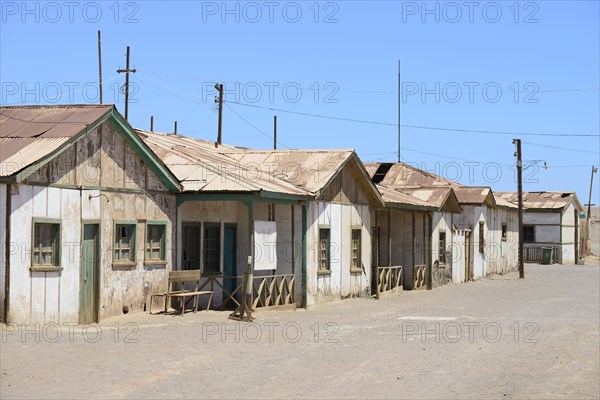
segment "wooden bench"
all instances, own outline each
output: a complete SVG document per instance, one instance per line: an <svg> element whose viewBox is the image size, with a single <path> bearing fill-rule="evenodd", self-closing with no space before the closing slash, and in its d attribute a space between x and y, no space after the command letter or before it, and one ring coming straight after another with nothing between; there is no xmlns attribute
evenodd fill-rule
<svg viewBox="0 0 600 400"><path fill-rule="evenodd" d="M207 310L210 308L214 291L199 291L200 281L202 275L200 270L185 270L183 271L170 271L168 277L168 285L167 292L152 294L150 302L150 314L152 314L152 304L155 297L164 297L165 299L164 313L167 313L168 302L170 298L181 298L181 315L183 316L185 309L185 298L194 296L194 312L196 312L198 308L198 297L201 295L209 295ZM185 282L194 282L196 283L194 291L185 289ZM181 283L183 285L181 289L176 289L177 283Z"/></svg>

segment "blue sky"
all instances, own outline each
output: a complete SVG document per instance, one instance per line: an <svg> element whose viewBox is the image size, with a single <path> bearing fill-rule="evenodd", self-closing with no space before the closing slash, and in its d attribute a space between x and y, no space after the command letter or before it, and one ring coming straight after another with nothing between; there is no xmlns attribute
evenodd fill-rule
<svg viewBox="0 0 600 400"><path fill-rule="evenodd" d="M516 191L512 138L523 139L525 190L576 191L582 203L587 203L591 165L600 165L600 10L598 1L501 1L497 2L395 1L260 1L256 2L216 1L106 1L42 2L0 1L0 103L5 105L97 102L97 31L102 30L104 103L114 103L124 112L123 96L117 92L125 79L115 71L125 67L125 48L131 45L132 85L129 119L133 126L148 129L151 114L155 119L155 131L171 132L178 120L178 133L215 141L218 121L213 102L215 81L226 85L223 130L224 143L267 149L272 147L273 114L278 116L278 148L354 148L364 161L392 161L397 160L398 64L401 60L402 93L401 122L401 160L467 184L488 185L497 191ZM600 204L600 177L596 174L592 203Z"/></svg>

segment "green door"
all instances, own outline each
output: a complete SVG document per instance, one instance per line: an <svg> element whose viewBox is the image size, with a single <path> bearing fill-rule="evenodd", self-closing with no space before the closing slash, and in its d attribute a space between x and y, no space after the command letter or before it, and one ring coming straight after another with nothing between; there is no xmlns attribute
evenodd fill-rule
<svg viewBox="0 0 600 400"><path fill-rule="evenodd" d="M237 272L236 261L237 263L236 254L237 249L236 246L236 225L225 225L224 234L224 251L223 255L224 269L224 276L229 277L237 276ZM224 279L224 288L228 293L232 293L235 289L237 285L237 279ZM224 299L226 299L226 295L224 295Z"/></svg>
<svg viewBox="0 0 600 400"><path fill-rule="evenodd" d="M79 323L84 324L98 322L98 298L99 276L98 272L99 256L98 248L99 238L99 224L84 224L83 234L81 267L80 280L80 300Z"/></svg>

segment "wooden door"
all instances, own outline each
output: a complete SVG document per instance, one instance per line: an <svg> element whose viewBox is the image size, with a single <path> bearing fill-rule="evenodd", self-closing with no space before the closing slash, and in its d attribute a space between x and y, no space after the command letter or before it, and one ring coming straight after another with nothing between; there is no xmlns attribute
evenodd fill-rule
<svg viewBox="0 0 600 400"><path fill-rule="evenodd" d="M80 298L79 323L85 324L89 323L98 322L98 305L99 271L99 224L84 224L83 233L80 278Z"/></svg>

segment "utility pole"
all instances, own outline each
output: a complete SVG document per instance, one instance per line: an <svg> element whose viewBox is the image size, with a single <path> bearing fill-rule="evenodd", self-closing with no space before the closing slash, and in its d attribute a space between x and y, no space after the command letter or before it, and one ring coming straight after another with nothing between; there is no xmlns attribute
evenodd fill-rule
<svg viewBox="0 0 600 400"><path fill-rule="evenodd" d="M131 47L127 46L126 59L126 69L119 69L118 68L117 73L125 73L126 75L125 92L125 119L128 120L128 113L129 93L129 72L136 73L136 69L130 69L130 48Z"/></svg>
<svg viewBox="0 0 600 400"><path fill-rule="evenodd" d="M587 222L586 225L587 229L586 240L587 242L585 248L586 248L586 252L585 256L587 256L589 252L588 246L589 240L590 222L591 202L592 198L593 180L594 173L598 172L598 168L594 166L592 166L590 184L590 188L588 202L587 213L586 218Z"/></svg>
<svg viewBox="0 0 600 400"><path fill-rule="evenodd" d="M219 93L218 100L216 96L215 97L215 103L218 103L218 130L217 145L221 145L222 143L222 122L223 100L223 84L215 84L215 88Z"/></svg>
<svg viewBox="0 0 600 400"><path fill-rule="evenodd" d="M277 117L275 114L274 119L274 150L278 149L277 148Z"/></svg>
<svg viewBox="0 0 600 400"><path fill-rule="evenodd" d="M98 52L99 72L99 103L103 105L103 93L102 72L102 68L101 47L101 32L99 29L98 34Z"/></svg>
<svg viewBox="0 0 600 400"><path fill-rule="evenodd" d="M402 161L401 160L400 152L401 148L400 140L401 138L401 131L400 133L401 127L400 117L401 107L401 85L400 64L400 60L398 60L398 141L398 147L397 151L398 155L398 162Z"/></svg>
<svg viewBox="0 0 600 400"><path fill-rule="evenodd" d="M515 144L517 148L516 154L517 160L517 169L518 191L518 227L519 231L518 250L518 262L519 278L523 279L524 277L523 241L523 199L522 176L522 164L521 141L520 139L513 139L513 144Z"/></svg>
<svg viewBox="0 0 600 400"><path fill-rule="evenodd" d="M150 121L150 131L153 132L154 130L154 118L155 117L151 116Z"/></svg>
<svg viewBox="0 0 600 400"><path fill-rule="evenodd" d="M177 132L177 121L174 121L174 133L176 136Z"/></svg>

